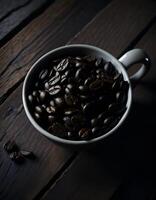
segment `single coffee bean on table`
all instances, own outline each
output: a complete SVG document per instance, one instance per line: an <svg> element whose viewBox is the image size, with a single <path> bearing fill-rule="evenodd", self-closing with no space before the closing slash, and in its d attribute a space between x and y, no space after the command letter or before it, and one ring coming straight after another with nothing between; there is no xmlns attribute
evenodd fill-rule
<svg viewBox="0 0 156 200"><path fill-rule="evenodd" d="M85 56L79 56L73 57L69 56L50 61L45 67L39 71L37 77L32 86L31 91L27 96L29 108L37 123L53 135L70 140L89 140L105 134L117 125L126 110L127 99L129 86L128 82L124 80L122 73L119 73L112 63L107 61L100 57L87 55ZM24 152L25 155L30 153Z"/></svg>

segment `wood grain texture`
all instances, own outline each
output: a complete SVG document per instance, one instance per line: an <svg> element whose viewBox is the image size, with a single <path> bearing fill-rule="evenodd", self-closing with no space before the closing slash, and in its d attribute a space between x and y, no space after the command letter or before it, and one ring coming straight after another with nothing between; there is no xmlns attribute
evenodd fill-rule
<svg viewBox="0 0 156 200"><path fill-rule="evenodd" d="M18 31L20 26L25 24L32 20L35 16L34 15L38 16L37 15L37 13L43 11L49 4L53 2L53 0L41 0L37 1L33 0L20 0L16 1L12 0L1 0L0 5L0 31L0 44L5 42L4 41L8 36L12 34L15 30Z"/></svg>
<svg viewBox="0 0 156 200"><path fill-rule="evenodd" d="M83 0L85 1L68 0L63 1L58 1L54 4L44 13L40 16L34 20L10 41L2 48L0 50L0 99L2 100L5 95L11 92L12 87L17 84L26 73L32 64L42 55L48 51L66 43L73 36L87 23L94 17L97 12L105 6L108 1L103 1L99 0L95 1Z"/></svg>

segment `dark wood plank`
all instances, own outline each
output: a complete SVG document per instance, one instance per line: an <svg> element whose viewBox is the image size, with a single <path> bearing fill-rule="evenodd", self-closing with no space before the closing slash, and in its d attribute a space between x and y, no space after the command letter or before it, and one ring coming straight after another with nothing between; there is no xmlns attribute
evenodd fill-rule
<svg viewBox="0 0 156 200"><path fill-rule="evenodd" d="M130 116L125 124L116 135L110 137L103 145L96 148L87 154L81 153L71 168L69 172L64 175L58 183L52 186L48 193L42 198L46 200L53 199L80 199L78 200L89 199L110 199L114 192L122 182L123 180L127 179L134 180L129 177L135 178L136 183L135 186L140 183L142 177L142 185L138 186L138 193L150 182L150 187L152 184L154 173L152 169L152 165L155 159L153 159L152 143L153 134L155 134L154 115L155 111L148 121L147 119L155 109L154 103L156 99L155 92L148 88L155 88L155 83L156 69L152 71L143 79L142 84L137 87L134 93L134 102ZM100 24L99 21L103 17L101 15L97 18L91 24L74 39L74 42L80 42L91 43L103 47L108 46L110 52L114 52L117 57L132 40L127 36L133 35L133 39L138 35L134 35L134 31L128 30L126 36L126 28L123 33L124 24L123 23L120 32L124 34L124 39L118 38L117 44L122 44L116 48L113 46L117 39L115 35L109 41L104 39L103 34L99 33L97 27L101 27L102 23L102 19ZM152 28L150 35L149 32L137 46L145 49L151 57L153 63L156 63L155 56L155 32ZM129 14L129 24L136 25L136 31L138 24L137 19L139 20L139 24L143 23L144 15L141 14L136 17L140 4L137 5L138 7L133 14L133 10L129 10L130 5L126 3L121 6L123 11L126 5L127 5L126 13ZM97 39L92 39L86 34L92 33L94 29L98 31ZM146 89L144 82L148 79L150 83L150 76L153 76L153 81L150 86ZM135 16L134 23L131 20L131 14ZM118 35L117 28L113 31ZM137 199L134 195L131 199ZM146 43L146 45L142 45L142 42ZM147 183L143 184L143 179ZM110 30L110 36L113 35ZM148 102L148 106L144 105ZM142 90L139 89L143 86ZM118 18L117 14L115 18ZM127 24L124 20L125 25ZM146 7L144 3L144 8ZM122 199L128 199L128 195L127 198ZM136 5L137 3L132 6Z"/></svg>
<svg viewBox="0 0 156 200"><path fill-rule="evenodd" d="M45 0L41 0L37 1L33 0L21 0L17 1L11 0L1 0L0 5L0 31L0 45L4 44L7 40L10 37L18 31L25 25L30 21L36 16L40 13L44 11L48 6L49 5L54 1L52 0L49 1Z"/></svg>
<svg viewBox="0 0 156 200"><path fill-rule="evenodd" d="M28 70L34 61L43 54L48 51L58 46L63 45L83 27L87 23L94 17L96 13L106 5L110 0L104 1L99 0L95 1L88 1L90 0L78 1L66 0L64 1L58 1L54 4L44 13L40 16L34 20L10 41L2 48L0 50L0 99L2 100L5 95L11 92L12 87L18 83Z"/></svg>

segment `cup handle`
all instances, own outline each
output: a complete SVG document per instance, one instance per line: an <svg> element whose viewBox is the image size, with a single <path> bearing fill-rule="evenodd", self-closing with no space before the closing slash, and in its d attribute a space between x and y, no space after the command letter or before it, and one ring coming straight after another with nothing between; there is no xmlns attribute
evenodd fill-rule
<svg viewBox="0 0 156 200"><path fill-rule="evenodd" d="M134 49L129 51L119 58L119 60L123 65L126 69L127 71L131 66L131 65L139 63L143 63L142 64L139 70L131 76L130 75L130 80L132 84L132 86L135 86L145 75L149 70L151 65L150 59L144 50L140 49Z"/></svg>

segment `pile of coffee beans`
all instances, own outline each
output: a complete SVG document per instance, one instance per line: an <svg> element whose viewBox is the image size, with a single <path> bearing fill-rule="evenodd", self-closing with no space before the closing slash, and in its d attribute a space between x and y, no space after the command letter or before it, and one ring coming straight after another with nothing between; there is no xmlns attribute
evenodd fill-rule
<svg viewBox="0 0 156 200"><path fill-rule="evenodd" d="M25 158L32 159L36 158L35 157L33 153L29 151L24 150L20 150L19 146L16 144L14 140L8 140L3 146L4 150L6 151L9 156L11 160L17 163L23 163Z"/></svg>
<svg viewBox="0 0 156 200"><path fill-rule="evenodd" d="M111 130L120 120L126 109L127 98L129 85L128 82L123 79L123 75L117 71L111 62L107 62L102 58L96 58L92 56L87 56L83 57L67 57L51 61L48 66L44 66L42 70L38 73L37 78L33 82L31 90L28 96L28 106L32 115L36 120L38 124L52 134L65 139L74 140L85 140L97 137Z"/></svg>

